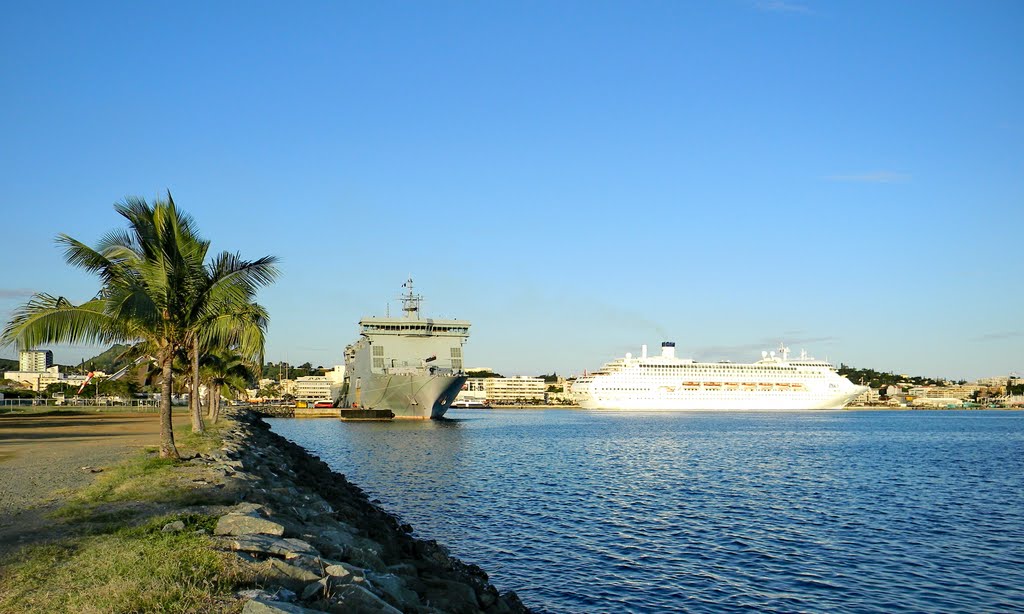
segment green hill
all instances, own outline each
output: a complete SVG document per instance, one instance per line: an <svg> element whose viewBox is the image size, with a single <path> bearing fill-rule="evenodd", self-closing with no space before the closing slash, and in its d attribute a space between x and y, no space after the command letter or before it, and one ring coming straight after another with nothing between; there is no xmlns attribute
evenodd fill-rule
<svg viewBox="0 0 1024 614"><path fill-rule="evenodd" d="M95 356L84 361L85 367L89 370L98 370L109 374L117 371L131 362L122 358L122 355L132 346L121 344L116 344L107 350Z"/></svg>

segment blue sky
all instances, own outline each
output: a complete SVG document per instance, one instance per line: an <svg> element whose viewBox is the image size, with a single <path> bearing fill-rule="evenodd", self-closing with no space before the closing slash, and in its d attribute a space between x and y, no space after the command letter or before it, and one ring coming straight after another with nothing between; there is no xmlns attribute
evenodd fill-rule
<svg viewBox="0 0 1024 614"><path fill-rule="evenodd" d="M259 296L271 313L267 359L338 364L361 316L382 313L410 274L426 298L427 315L472 320L467 362L509 374L576 373L646 344L675 339L683 357L747 360L783 341L825 359L905 373L964 378L1024 371L1024 324L1021 320L1024 201L1024 6L1017 2L799 2L724 0L711 2L16 3L6 7L0 26L0 198L5 258L0 284L0 319L38 290L84 300L97 290L96 280L66 266L53 240L60 231L90 243L121 223L111 205L128 194L153 198L168 189L221 250L280 257L283 277ZM92 348L54 348L58 361L76 362Z"/></svg>

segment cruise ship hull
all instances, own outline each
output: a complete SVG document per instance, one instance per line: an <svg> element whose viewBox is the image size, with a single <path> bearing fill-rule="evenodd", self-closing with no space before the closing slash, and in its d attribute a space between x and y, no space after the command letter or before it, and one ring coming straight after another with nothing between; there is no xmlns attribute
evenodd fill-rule
<svg viewBox="0 0 1024 614"><path fill-rule="evenodd" d="M437 419L443 417L461 390L467 378L462 376L424 374L418 375L390 374L373 374L361 379L359 387L349 393L348 403L350 407L356 406L363 409L389 410L394 414L396 419Z"/></svg>
<svg viewBox="0 0 1024 614"><path fill-rule="evenodd" d="M580 400L580 406L585 409L631 411L774 411L797 410L837 410L843 408L867 388L857 386L855 390L837 394L826 394L774 393L770 392L747 394L730 394L729 392L698 394L687 396L654 398L641 396L628 398L612 398L602 399L588 398Z"/></svg>

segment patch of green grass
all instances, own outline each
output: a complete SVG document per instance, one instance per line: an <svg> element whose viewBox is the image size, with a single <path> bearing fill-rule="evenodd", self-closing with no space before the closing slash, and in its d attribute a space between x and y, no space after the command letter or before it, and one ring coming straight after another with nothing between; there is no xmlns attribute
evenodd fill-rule
<svg viewBox="0 0 1024 614"><path fill-rule="evenodd" d="M211 494L207 489L197 489L191 479L202 476L203 469L175 459L163 459L156 456L156 447L149 447L98 474L94 482L83 489L68 496L65 505L54 513L54 517L76 522L113 523L119 518L106 518L111 512L102 508L104 504L132 501L184 505L231 503L228 499ZM188 458L198 453L207 453L222 446L222 432L231 426L223 421L216 425L209 425L205 433L192 433L190 425L181 425L176 430L177 447L183 458ZM112 513L129 513L124 510Z"/></svg>
<svg viewBox="0 0 1024 614"><path fill-rule="evenodd" d="M193 433L190 424L178 426L175 430L175 441L180 453L184 456L197 453L208 454L223 445L222 433L232 426L222 418L218 423L214 424L206 420L204 433Z"/></svg>
<svg viewBox="0 0 1024 614"><path fill-rule="evenodd" d="M40 611L97 612L237 612L240 606L230 598L235 591L254 582L253 572L247 569L232 555L214 550L209 537L195 532L199 528L211 530L217 517L192 514L155 518L140 526L122 529L111 533L78 538L61 543L26 548L5 561L0 571L0 612ZM177 533L161 533L161 527L174 520L183 520L187 530Z"/></svg>
<svg viewBox="0 0 1024 614"><path fill-rule="evenodd" d="M90 485L70 496L66 505L55 513L55 516L76 520L85 520L95 505L116 501L172 502L180 499L186 491L172 470L177 462L172 459L161 459L144 452L107 469Z"/></svg>

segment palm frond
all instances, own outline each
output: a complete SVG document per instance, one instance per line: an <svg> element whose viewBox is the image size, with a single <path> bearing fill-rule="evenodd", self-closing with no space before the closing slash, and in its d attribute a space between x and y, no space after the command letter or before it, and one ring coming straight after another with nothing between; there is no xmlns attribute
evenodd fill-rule
<svg viewBox="0 0 1024 614"><path fill-rule="evenodd" d="M117 341L133 341L127 328L114 322L105 310L106 299L94 299L77 306L64 298L41 293L35 295L24 305L16 309L0 336L0 345L17 344L19 348L30 348L49 343L69 344L80 343L109 343Z"/></svg>

